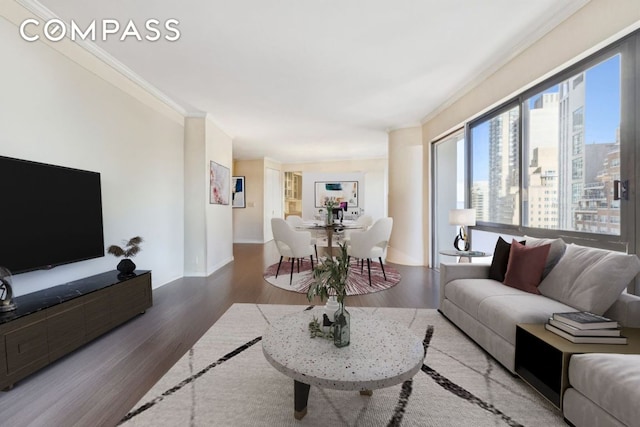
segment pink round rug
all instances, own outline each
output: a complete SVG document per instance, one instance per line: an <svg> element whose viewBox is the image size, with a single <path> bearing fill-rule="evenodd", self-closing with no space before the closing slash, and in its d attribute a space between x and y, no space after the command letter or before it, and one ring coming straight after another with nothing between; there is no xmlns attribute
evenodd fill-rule
<svg viewBox="0 0 640 427"><path fill-rule="evenodd" d="M384 265L387 280L385 281L379 262L377 261L371 263L371 286L369 282L367 266L365 260L362 272L360 267L359 260L351 259L350 268L347 283L347 295L360 295L377 292L388 289L398 284L401 279L399 271L387 264ZM283 259L277 279L275 275L278 267L278 263L269 266L265 271L263 276L266 281L271 284L282 289L306 294L309 287L313 280L310 261L308 258L300 261L300 271L298 274L297 263L294 261L294 269L292 282L290 286L291 262ZM317 261L314 258L314 267Z"/></svg>

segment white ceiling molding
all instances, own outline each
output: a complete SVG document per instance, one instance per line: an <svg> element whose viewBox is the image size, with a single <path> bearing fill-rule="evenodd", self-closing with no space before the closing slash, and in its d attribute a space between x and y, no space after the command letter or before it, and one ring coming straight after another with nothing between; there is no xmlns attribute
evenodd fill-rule
<svg viewBox="0 0 640 427"><path fill-rule="evenodd" d="M480 72L471 80L462 86L459 90L452 94L450 98L423 118L419 123L424 124L441 113L457 101L476 87L494 73L512 60L572 15L592 0L579 0L576 2L568 2L561 11L549 14L545 19L541 19L541 24L536 28L531 31L521 40L514 45L511 50L505 50L506 55L501 58L496 58L494 61L488 60L489 66Z"/></svg>
<svg viewBox="0 0 640 427"><path fill-rule="evenodd" d="M151 84L124 64L102 49L90 41L82 40L78 40L72 41L67 33L66 37L72 42L83 48L104 63L114 69L153 96L181 115L186 116L190 113L181 105L176 102L160 90ZM52 19L59 19L69 25L69 23L58 16L46 7L36 0L14 0L19 4L39 18L45 21Z"/></svg>

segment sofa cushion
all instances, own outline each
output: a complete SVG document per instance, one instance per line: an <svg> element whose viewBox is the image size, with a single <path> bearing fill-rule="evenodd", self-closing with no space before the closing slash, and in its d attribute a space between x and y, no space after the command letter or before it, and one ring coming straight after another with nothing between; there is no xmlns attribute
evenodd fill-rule
<svg viewBox="0 0 640 427"><path fill-rule="evenodd" d="M550 244L551 245L542 276L543 280L546 277L563 256L566 248L566 244L563 239L559 238L553 239L536 238L529 236L524 236L527 242L527 246L534 247Z"/></svg>
<svg viewBox="0 0 640 427"><path fill-rule="evenodd" d="M511 344L515 345L515 332L517 323L546 323L553 313L565 311L575 311L572 307L540 295L536 295L522 291L517 294L505 295L484 299L478 307L478 313L476 318L482 323Z"/></svg>
<svg viewBox="0 0 640 427"><path fill-rule="evenodd" d="M508 287L497 281L490 279L459 279L451 281L447 284L444 290L446 298L471 316L477 319L478 308L481 302L488 298L506 295L518 295L523 293L523 291Z"/></svg>
<svg viewBox="0 0 640 427"><path fill-rule="evenodd" d="M572 244L568 246L563 257L538 287L541 294L554 299L581 310L589 311L601 315L612 305L624 289L640 270L640 262L636 255L629 255L617 252L580 246Z"/></svg>
<svg viewBox="0 0 640 427"><path fill-rule="evenodd" d="M581 354L570 357L568 376L570 385L604 410L626 425L637 425L640 418L640 386L640 355L606 354Z"/></svg>
<svg viewBox="0 0 640 427"><path fill-rule="evenodd" d="M502 282L504 281L508 265L511 244L506 242L502 237L498 237L494 251L489 271L489 278ZM519 243L524 245L527 242L523 240Z"/></svg>
<svg viewBox="0 0 640 427"><path fill-rule="evenodd" d="M526 247L513 239L511 246L507 270L505 275L504 284L511 287L535 294L540 294L537 288L542 278L542 275L550 248L550 244L534 247Z"/></svg>

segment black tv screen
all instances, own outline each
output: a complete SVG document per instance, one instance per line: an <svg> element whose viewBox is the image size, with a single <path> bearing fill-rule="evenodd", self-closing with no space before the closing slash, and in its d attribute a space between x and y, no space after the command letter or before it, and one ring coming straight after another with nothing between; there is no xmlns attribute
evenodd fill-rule
<svg viewBox="0 0 640 427"><path fill-rule="evenodd" d="M100 173L93 172L4 157L0 156L0 266L6 267L13 274L40 269L51 268L58 265L104 256L104 244Z"/></svg>

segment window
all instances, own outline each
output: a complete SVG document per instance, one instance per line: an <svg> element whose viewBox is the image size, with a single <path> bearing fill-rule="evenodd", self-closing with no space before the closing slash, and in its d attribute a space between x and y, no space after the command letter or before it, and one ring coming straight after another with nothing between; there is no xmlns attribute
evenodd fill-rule
<svg viewBox="0 0 640 427"><path fill-rule="evenodd" d="M540 200L540 194L544 195L544 210L557 213L546 222L550 228L574 231L598 232L605 234L619 234L619 227L608 227L601 224L610 223L608 216L600 214L616 208L610 195L614 180L619 175L620 153L620 90L621 56L616 54L557 83L535 93L524 100L523 105L524 130L523 135L523 170L527 174L522 178L529 200ZM530 207L525 199L523 203L523 227L539 227L540 223L534 220L529 213Z"/></svg>
<svg viewBox="0 0 640 427"><path fill-rule="evenodd" d="M519 136L520 108L516 106L495 114L477 123L470 126L472 153L471 185L472 191L471 206L481 213L476 220L494 223L511 225L519 223L519 181L520 177L519 166ZM483 200L486 206L479 206L479 200Z"/></svg>
<svg viewBox="0 0 640 427"><path fill-rule="evenodd" d="M434 143L432 147L433 159L433 192L434 196L433 213L434 232L433 237L433 247L437 249L432 252L432 265L436 266L440 264L439 250L452 249L452 243L457 232L456 227L448 222L449 209L465 208L465 166L464 131L460 130ZM481 207L486 204L481 195L475 198L477 204ZM477 214L482 216L482 207ZM471 198L475 190L471 189Z"/></svg>
<svg viewBox="0 0 640 427"><path fill-rule="evenodd" d="M464 184L467 206L477 210L477 224L473 231L518 235L528 234L548 237L563 236L567 241L633 253L640 253L640 234L636 222L637 213L636 170L640 160L640 148L636 148L640 135L637 119L640 113L640 29L597 53L517 95L485 114L466 124L466 178ZM628 181L632 184L626 200L614 200L614 184L616 180Z"/></svg>
<svg viewBox="0 0 640 427"><path fill-rule="evenodd" d="M577 133L573 135L572 148L572 152L573 156L582 154L583 150L584 143L583 138L583 134L581 133Z"/></svg>

